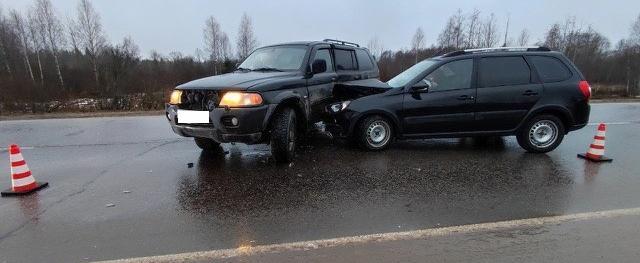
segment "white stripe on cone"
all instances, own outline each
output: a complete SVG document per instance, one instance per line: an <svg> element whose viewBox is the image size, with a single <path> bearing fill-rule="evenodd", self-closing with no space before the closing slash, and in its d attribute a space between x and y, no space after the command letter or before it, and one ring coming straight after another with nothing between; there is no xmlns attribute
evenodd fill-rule
<svg viewBox="0 0 640 263"><path fill-rule="evenodd" d="M35 180L32 175L28 177L20 179L16 179L12 180L12 186L14 187L18 187L25 186L31 184L35 182Z"/></svg>
<svg viewBox="0 0 640 263"><path fill-rule="evenodd" d="M600 149L590 148L588 151L588 153L599 156L603 156L604 154L604 149Z"/></svg>
<svg viewBox="0 0 640 263"><path fill-rule="evenodd" d="M15 167L11 167L11 170L12 174L21 174L26 172L30 170L29 169L27 165L26 164L19 166Z"/></svg>
<svg viewBox="0 0 640 263"><path fill-rule="evenodd" d="M11 154L10 157L11 162L16 162L24 160L22 154L20 153L16 154Z"/></svg>
<svg viewBox="0 0 640 263"><path fill-rule="evenodd" d="M595 145L601 146L605 146L605 141L603 140L595 139L593 143Z"/></svg>
<svg viewBox="0 0 640 263"><path fill-rule="evenodd" d="M598 131L597 134L597 136L604 137L605 135L605 131Z"/></svg>

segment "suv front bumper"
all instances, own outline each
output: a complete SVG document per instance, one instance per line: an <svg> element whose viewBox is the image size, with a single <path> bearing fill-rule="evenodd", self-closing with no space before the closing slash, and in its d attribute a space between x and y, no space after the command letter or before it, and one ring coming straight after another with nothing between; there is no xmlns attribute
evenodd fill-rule
<svg viewBox="0 0 640 263"><path fill-rule="evenodd" d="M222 108L217 108L209 112L210 124L184 124L178 123L177 111L178 109L177 105L166 104L165 109L166 116L173 131L180 136L209 138L219 143L240 142L242 143L253 144L264 142L269 118L275 109L275 105L265 105L257 107L247 108L232 108L228 109ZM237 118L238 124L234 126L224 120L231 118Z"/></svg>

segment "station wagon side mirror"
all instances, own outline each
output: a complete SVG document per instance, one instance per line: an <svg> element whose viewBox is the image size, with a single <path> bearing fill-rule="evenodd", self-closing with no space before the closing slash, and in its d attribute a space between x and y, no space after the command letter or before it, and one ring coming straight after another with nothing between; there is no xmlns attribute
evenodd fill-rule
<svg viewBox="0 0 640 263"><path fill-rule="evenodd" d="M431 82L428 80L425 79L421 80L412 86L411 89L414 92L428 92L428 91L431 86Z"/></svg>
<svg viewBox="0 0 640 263"><path fill-rule="evenodd" d="M313 61L312 66L312 73L315 74L326 72L327 68L327 64L325 60L323 59L317 59Z"/></svg>

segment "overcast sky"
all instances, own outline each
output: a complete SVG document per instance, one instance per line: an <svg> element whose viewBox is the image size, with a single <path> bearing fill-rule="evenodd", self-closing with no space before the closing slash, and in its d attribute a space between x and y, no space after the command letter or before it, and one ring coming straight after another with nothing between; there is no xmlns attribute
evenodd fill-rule
<svg viewBox="0 0 640 263"><path fill-rule="evenodd" d="M609 39L613 45L628 34L630 25L640 12L640 0L613 1L609 0L569 0L505 1L491 0L465 1L447 0L443 1L411 0L382 1L370 0L344 0L306 1L300 0L242 1L238 0L216 1L194 0L93 0L94 7L100 13L105 31L110 42L121 41L124 36L131 36L139 46L143 56L147 57L150 51L154 49L165 55L172 51L179 51L185 54L193 54L196 48L203 48L202 28L207 17L213 15L234 43L241 15L245 12L252 17L256 35L260 45L299 40L320 40L326 38L336 38L357 42L364 45L375 35L381 40L385 49L395 50L409 47L411 38L417 27L423 28L428 46L434 43L447 18L460 8L467 14L477 7L485 16L493 12L499 20L500 31L504 34L506 16L511 17L510 33L514 39L523 28L527 28L531 35L530 41L534 43L542 38L549 25L568 16L575 16L578 23L586 26L590 25ZM52 0L61 20L69 16L75 17L77 0ZM33 4L31 0L0 0L0 5L6 11L12 8L25 11Z"/></svg>

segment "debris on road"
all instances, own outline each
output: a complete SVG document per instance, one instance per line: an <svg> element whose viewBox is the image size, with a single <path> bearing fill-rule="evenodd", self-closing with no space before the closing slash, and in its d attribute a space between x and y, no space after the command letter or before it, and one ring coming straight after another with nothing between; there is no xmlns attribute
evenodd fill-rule
<svg viewBox="0 0 640 263"><path fill-rule="evenodd" d="M128 194L132 192L131 191L125 190L123 192L124 194Z"/></svg>
<svg viewBox="0 0 640 263"><path fill-rule="evenodd" d="M105 207L115 207L115 204L111 203L109 203L105 205L107 206Z"/></svg>
<svg viewBox="0 0 640 263"><path fill-rule="evenodd" d="M192 163L188 163L187 166L189 168L191 168L195 165Z"/></svg>

